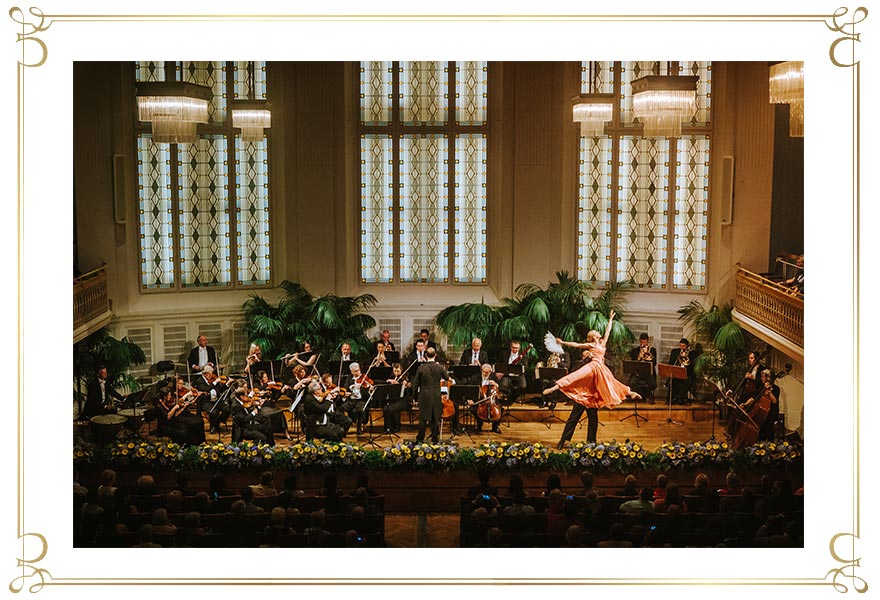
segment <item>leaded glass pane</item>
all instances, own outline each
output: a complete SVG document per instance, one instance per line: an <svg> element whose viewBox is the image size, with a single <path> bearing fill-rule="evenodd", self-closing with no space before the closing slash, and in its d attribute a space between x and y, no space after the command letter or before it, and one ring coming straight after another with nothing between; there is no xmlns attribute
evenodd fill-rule
<svg viewBox="0 0 880 600"><path fill-rule="evenodd" d="M664 61L624 61L621 66L621 95L620 99L621 117L621 123L625 125L638 125L632 113L632 99L631 82L636 79L651 75L668 75L668 62Z"/></svg>
<svg viewBox="0 0 880 600"><path fill-rule="evenodd" d="M234 89L235 99L249 99L249 93L252 87L254 94L253 99L258 100L265 100L267 96L266 71L266 61L236 61L234 64ZM254 62L253 77L253 82L248 82L248 66L250 62Z"/></svg>
<svg viewBox="0 0 880 600"><path fill-rule="evenodd" d="M361 195L361 281L367 283L391 282L393 278L393 253L394 221L392 144L393 140L387 135L362 135L361 140L361 169L360 173Z"/></svg>
<svg viewBox="0 0 880 600"><path fill-rule="evenodd" d="M678 140L676 167L674 259L673 272L673 288L678 289L705 289L708 217L710 140L708 136L684 136Z"/></svg>
<svg viewBox="0 0 880 600"><path fill-rule="evenodd" d="M206 86L213 90L213 98L208 106L209 122L214 123L223 123L226 119L226 61L182 61L182 81Z"/></svg>
<svg viewBox="0 0 880 600"><path fill-rule="evenodd" d="M618 226L617 247L617 281L624 282L630 280L639 287L656 288L666 288L666 266L668 211L669 141L664 138L643 138L621 137L620 142Z"/></svg>
<svg viewBox="0 0 880 600"><path fill-rule="evenodd" d="M216 286L227 286L231 284L228 181L228 160L227 137L219 135L199 137L194 144L178 144L178 165L181 282L183 287Z"/></svg>
<svg viewBox="0 0 880 600"><path fill-rule="evenodd" d="M141 286L146 289L158 289L174 287L172 200L170 172L170 144L153 144L150 134L140 134L137 139L138 149L138 195L141 260Z"/></svg>
<svg viewBox="0 0 880 600"><path fill-rule="evenodd" d="M402 135L400 150L400 277L401 281L432 282L448 282L448 276L448 162L448 139L444 134Z"/></svg>
<svg viewBox="0 0 880 600"><path fill-rule="evenodd" d="M454 230L455 248L454 263L455 267L454 282L486 282L486 194L487 152L486 137L482 135L462 135L456 137L455 160L455 226Z"/></svg>
<svg viewBox="0 0 880 600"><path fill-rule="evenodd" d="M602 137L580 137L580 148L578 204L578 279L595 283L608 283L611 279L611 250L612 188L611 180L612 162L612 139L606 135Z"/></svg>
<svg viewBox="0 0 880 600"><path fill-rule="evenodd" d="M135 81L140 82L150 82L165 81L165 61L135 61Z"/></svg>
<svg viewBox="0 0 880 600"><path fill-rule="evenodd" d="M581 70L581 93L612 93L614 74L612 61L582 61Z"/></svg>
<svg viewBox="0 0 880 600"><path fill-rule="evenodd" d="M448 121L448 70L447 63L443 61L401 61L400 66L400 97L401 119L404 125L445 125Z"/></svg>
<svg viewBox="0 0 880 600"><path fill-rule="evenodd" d="M266 138L258 142L243 142L239 136L235 137L236 195L236 213L237 269L239 284L244 285L255 285L268 284L270 280L269 183L268 164L268 143Z"/></svg>
<svg viewBox="0 0 880 600"><path fill-rule="evenodd" d="M391 122L392 99L392 61L361 61L360 66L360 119L362 125L387 125Z"/></svg>
<svg viewBox="0 0 880 600"><path fill-rule="evenodd" d="M708 61L681 61L679 64L679 74L687 76L690 75L695 75L699 77L697 84L696 96L697 110L690 122L692 124L708 124L710 121L711 113L712 63Z"/></svg>
<svg viewBox="0 0 880 600"><path fill-rule="evenodd" d="M488 63L484 61L460 61L455 63L456 77L456 119L459 125L485 125L487 121L487 85Z"/></svg>

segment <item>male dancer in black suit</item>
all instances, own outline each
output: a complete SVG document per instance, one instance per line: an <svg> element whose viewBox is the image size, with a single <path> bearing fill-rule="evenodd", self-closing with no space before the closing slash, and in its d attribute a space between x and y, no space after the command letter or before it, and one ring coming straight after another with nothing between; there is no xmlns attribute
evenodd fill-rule
<svg viewBox="0 0 880 600"><path fill-rule="evenodd" d="M197 346L192 349L189 354L187 363L189 368L192 373L199 373L206 366L211 366L216 370L218 362L216 352L214 348L208 345L208 338L201 334L197 339Z"/></svg>
<svg viewBox="0 0 880 600"><path fill-rule="evenodd" d="M430 348L426 351L427 363L419 366L413 379L413 388L418 391L420 423L416 439L417 444L423 442L425 436L426 428L430 423L431 429L431 443L439 443L440 430L439 423L442 413L441 390L441 380L450 379L447 370L442 366L436 363L436 349Z"/></svg>

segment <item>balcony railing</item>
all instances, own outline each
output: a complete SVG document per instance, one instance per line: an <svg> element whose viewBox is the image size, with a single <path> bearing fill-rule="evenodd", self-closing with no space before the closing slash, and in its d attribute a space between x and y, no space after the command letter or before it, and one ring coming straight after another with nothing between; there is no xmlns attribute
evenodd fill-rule
<svg viewBox="0 0 880 600"><path fill-rule="evenodd" d="M742 314L767 327L786 339L802 347L804 343L804 301L802 295L793 295L786 287L740 267L737 267L735 308Z"/></svg>
<svg viewBox="0 0 880 600"><path fill-rule="evenodd" d="M107 290L107 265L103 265L74 279L73 289L74 299L74 330L103 315L110 311L110 305Z"/></svg>

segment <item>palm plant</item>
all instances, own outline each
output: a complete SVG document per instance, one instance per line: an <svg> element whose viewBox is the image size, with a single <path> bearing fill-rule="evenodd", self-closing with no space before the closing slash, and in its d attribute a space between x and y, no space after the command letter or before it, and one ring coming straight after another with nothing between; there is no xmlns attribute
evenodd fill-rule
<svg viewBox="0 0 880 600"><path fill-rule="evenodd" d="M678 310L679 318L691 326L695 332L697 341L704 344L704 352L697 357L694 364L694 369L697 375L714 381L728 390L742 375L746 368L749 352L753 350L757 340L732 319L733 304L729 302L720 308L714 303L707 309L700 301L693 300Z"/></svg>
<svg viewBox="0 0 880 600"><path fill-rule="evenodd" d="M326 352L332 352L344 341L349 341L355 354L366 352L370 344L365 332L376 325L375 319L364 312L378 303L377 299L369 293L353 297L344 297L328 294L314 298L301 284L285 281L280 286L284 291L284 295L276 305L253 293L243 307L246 317L246 327L251 342L260 345L265 357L278 357L299 349L305 341Z"/></svg>
<svg viewBox="0 0 880 600"><path fill-rule="evenodd" d="M120 340L113 337L108 328L103 328L73 345L73 355L74 397L79 403L84 400L84 391L90 381L96 377L96 371L99 366L106 366L108 373L108 382L113 388L125 387L133 391L139 384L129 371L131 367L146 362L145 353L138 345L126 338Z"/></svg>
<svg viewBox="0 0 880 600"><path fill-rule="evenodd" d="M612 284L593 299L593 286L570 276L566 271L556 272L556 281L549 283L546 289L530 282L518 285L512 298L503 298L500 306L490 306L483 303L468 303L444 308L435 318L438 328L446 334L454 345L467 345L473 337L480 337L489 348L500 348L513 339L534 344L535 348L543 348L543 336L548 330L565 340L582 340L590 329L604 330L607 323L607 316L612 308L622 315L625 294L629 292L623 284ZM610 350L619 351L634 339L632 332L618 319L614 324L609 341ZM539 354L538 350L532 350L533 358Z"/></svg>

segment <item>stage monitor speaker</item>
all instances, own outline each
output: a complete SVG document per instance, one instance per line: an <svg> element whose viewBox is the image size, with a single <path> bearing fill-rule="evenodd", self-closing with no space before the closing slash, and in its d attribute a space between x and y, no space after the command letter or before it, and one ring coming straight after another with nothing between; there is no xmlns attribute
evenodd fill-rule
<svg viewBox="0 0 880 600"><path fill-rule="evenodd" d="M720 199L721 205L720 209L721 213L721 225L732 225L733 213L734 191L734 156L723 156L721 167L721 187Z"/></svg>
<svg viewBox="0 0 880 600"><path fill-rule="evenodd" d="M126 180L125 173L125 156L118 153L113 156L112 168L113 180L113 195L114 223L122 225L126 224L125 197L125 184Z"/></svg>

